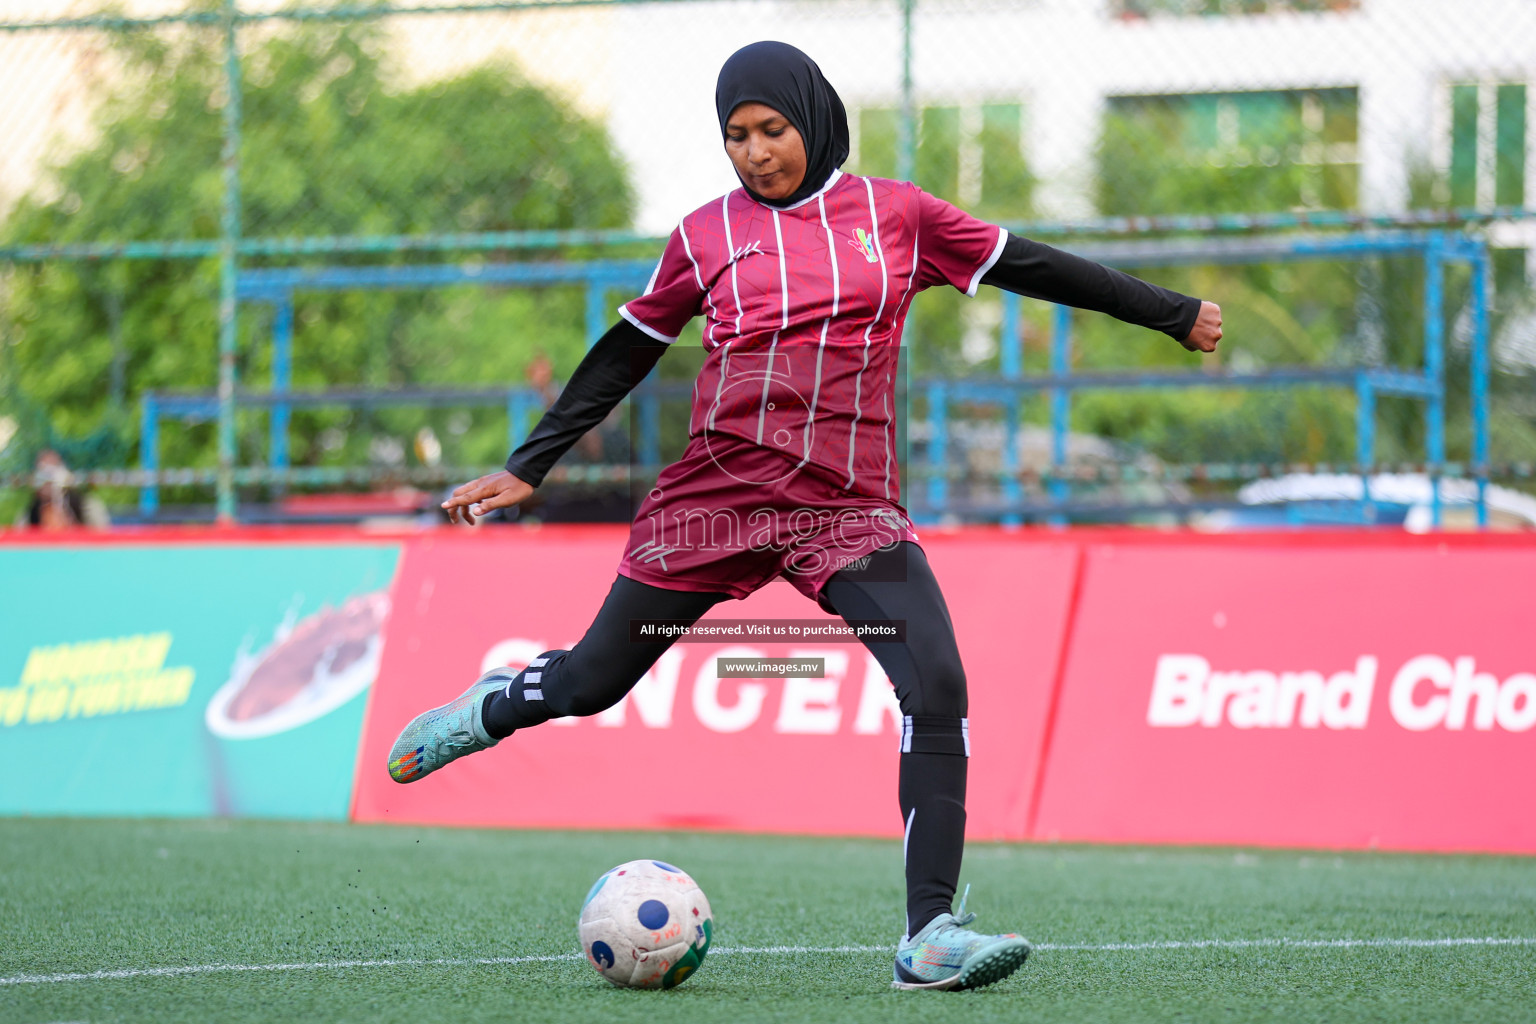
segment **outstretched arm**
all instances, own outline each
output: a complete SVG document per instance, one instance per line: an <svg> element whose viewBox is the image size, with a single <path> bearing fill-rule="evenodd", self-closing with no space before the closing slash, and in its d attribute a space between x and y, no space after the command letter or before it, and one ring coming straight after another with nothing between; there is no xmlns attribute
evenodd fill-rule
<svg viewBox="0 0 1536 1024"><path fill-rule="evenodd" d="M496 509L512 507L531 495L560 457L585 434L602 421L656 365L665 347L622 318L590 349L553 405L548 409L531 434L507 460L506 469L461 485L443 505L451 521L473 524L474 519Z"/></svg>
<svg viewBox="0 0 1536 1024"><path fill-rule="evenodd" d="M1165 332L1191 351L1213 352L1221 336L1221 318L1219 306L1154 285L1100 264L1032 240L1009 234L999 258L981 279L983 283L1026 296L1104 313L1130 323Z"/></svg>

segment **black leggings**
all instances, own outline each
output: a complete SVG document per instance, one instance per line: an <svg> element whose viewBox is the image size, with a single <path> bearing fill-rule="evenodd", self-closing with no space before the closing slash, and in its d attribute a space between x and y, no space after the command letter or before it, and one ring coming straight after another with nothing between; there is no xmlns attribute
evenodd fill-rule
<svg viewBox="0 0 1536 1024"><path fill-rule="evenodd" d="M950 909L959 875L964 842L966 766L969 753L966 682L947 607L921 547L901 541L888 549L876 552L864 566L838 571L825 586L824 599L846 620L897 620L907 624L904 641L864 641L893 683L903 714L899 794L905 829L908 934ZM551 651L486 702L484 720L492 735L503 736L559 716L592 716L618 703L671 645L670 638L645 643L630 640L631 619L696 620L729 595L661 589L619 575L588 631L572 649Z"/></svg>

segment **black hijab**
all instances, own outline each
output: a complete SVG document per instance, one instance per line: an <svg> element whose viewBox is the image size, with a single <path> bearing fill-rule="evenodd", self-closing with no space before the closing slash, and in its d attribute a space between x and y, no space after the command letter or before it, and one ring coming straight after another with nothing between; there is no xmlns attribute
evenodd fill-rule
<svg viewBox="0 0 1536 1024"><path fill-rule="evenodd" d="M848 121L843 103L816 63L798 48L778 41L763 41L748 45L735 52L722 67L717 83L716 108L723 137L730 114L742 103L759 102L778 110L798 131L804 142L807 159L805 178L795 192L784 199L770 200L755 193L743 183L743 187L757 202L781 208L791 206L816 193L831 175L847 159L850 149Z"/></svg>

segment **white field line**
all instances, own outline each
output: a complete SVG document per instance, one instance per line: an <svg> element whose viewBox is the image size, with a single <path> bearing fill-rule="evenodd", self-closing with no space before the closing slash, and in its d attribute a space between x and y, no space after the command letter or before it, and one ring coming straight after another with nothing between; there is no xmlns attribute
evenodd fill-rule
<svg viewBox="0 0 1536 1024"><path fill-rule="evenodd" d="M584 960L582 953L555 955L483 958L466 958L346 960L263 964L209 964L110 970L74 973L28 974L0 977L0 987L105 980L169 977L222 973L251 973L371 968L496 966ZM1184 940L1132 943L1086 944L1039 943L1033 946L1034 951L1099 952L1106 953L1139 951L1272 948L1289 949L1420 948L1536 946L1536 937L1464 937L1460 938L1298 939L1283 938ZM795 946L721 947L710 951L715 955L782 955L893 952L891 945L847 945L839 946Z"/></svg>
<svg viewBox="0 0 1536 1024"><path fill-rule="evenodd" d="M1470 946L1517 946L1536 945L1536 937L1465 937L1428 939L1398 938L1370 939L1324 939L1314 940L1279 938L1165 941L1137 943L1093 944L1034 944L1033 950L1105 952L1132 951L1269 948L1322 949L1371 947L1378 948L1436 948Z"/></svg>

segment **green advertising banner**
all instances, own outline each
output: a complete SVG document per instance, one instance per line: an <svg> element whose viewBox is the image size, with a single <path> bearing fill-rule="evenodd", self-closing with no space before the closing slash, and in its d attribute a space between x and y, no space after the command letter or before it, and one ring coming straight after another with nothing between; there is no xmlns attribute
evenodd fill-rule
<svg viewBox="0 0 1536 1024"><path fill-rule="evenodd" d="M347 817L363 712L382 652L391 584L399 557L398 544L206 544L93 546L0 547L0 752L7 767L0 785L0 814L65 815L247 816L338 820Z"/></svg>

